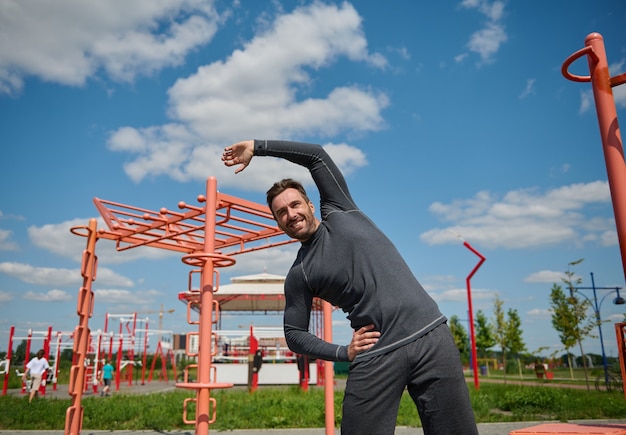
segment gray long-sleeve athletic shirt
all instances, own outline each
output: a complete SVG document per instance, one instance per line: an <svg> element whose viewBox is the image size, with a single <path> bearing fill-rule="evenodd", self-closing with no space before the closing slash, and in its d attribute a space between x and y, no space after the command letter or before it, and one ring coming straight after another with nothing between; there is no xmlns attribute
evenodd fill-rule
<svg viewBox="0 0 626 435"><path fill-rule="evenodd" d="M374 348L357 355L357 360L386 353L418 338L446 321L432 298L427 294L393 244L355 204L342 174L321 146L310 144L284 141L254 140L254 155L279 157L308 168L319 190L321 223L313 237L303 243L285 281L285 299L284 327L287 344L292 351L318 359L334 361L349 361L346 346L325 342L308 331L313 298L318 297L345 311L354 331L372 323L381 334Z"/></svg>

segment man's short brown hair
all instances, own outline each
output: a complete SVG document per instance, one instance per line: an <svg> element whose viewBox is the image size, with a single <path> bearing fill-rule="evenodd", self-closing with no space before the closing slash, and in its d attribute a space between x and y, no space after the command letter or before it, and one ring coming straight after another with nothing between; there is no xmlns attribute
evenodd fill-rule
<svg viewBox="0 0 626 435"><path fill-rule="evenodd" d="M272 206L273 199L287 189L292 188L296 190L300 193L307 203L310 201L302 184L299 182L290 178L286 178L274 183L272 187L267 191L266 196L267 203L273 215L274 213Z"/></svg>

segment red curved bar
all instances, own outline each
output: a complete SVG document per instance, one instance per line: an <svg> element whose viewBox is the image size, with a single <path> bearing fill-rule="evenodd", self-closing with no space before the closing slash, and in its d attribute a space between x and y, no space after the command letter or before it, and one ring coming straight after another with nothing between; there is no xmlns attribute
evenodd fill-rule
<svg viewBox="0 0 626 435"><path fill-rule="evenodd" d="M570 65L576 60L586 55L595 56L593 49L590 45L584 48L579 50L573 54L568 57L563 64L561 70L562 74L566 79L577 82L587 82L591 81L591 76L580 76L572 74L568 70Z"/></svg>

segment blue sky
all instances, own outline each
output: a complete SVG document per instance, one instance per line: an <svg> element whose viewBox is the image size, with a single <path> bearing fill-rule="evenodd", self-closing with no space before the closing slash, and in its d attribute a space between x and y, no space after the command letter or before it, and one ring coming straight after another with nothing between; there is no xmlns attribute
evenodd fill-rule
<svg viewBox="0 0 626 435"><path fill-rule="evenodd" d="M224 146L248 138L290 139L324 144L345 172L355 200L399 247L413 271L447 315L468 318L465 279L479 259L462 245L459 235L488 259L472 279L474 308L492 316L495 296L520 314L528 351L546 348L544 355L562 348L549 313L549 289L560 280L570 261L586 259L572 269L587 287L593 271L597 287L622 287L624 280L596 114L590 84L567 81L560 72L566 57L584 47L585 36L594 31L603 34L612 76L626 72L626 4L622 0L526 2L468 0L451 2L395 1L324 2L147 0L129 2L6 0L0 3L0 136L3 150L0 174L0 350L6 350L9 328L14 325L22 337L28 329L72 332L77 324L76 295L82 282L78 268L85 241L68 230L99 216L91 200L96 197L153 210L192 201L204 192L206 177L215 175L221 192L259 202L274 179L290 176L311 182L300 168L268 158L256 158L246 171L236 176L218 160ZM176 254L145 248L117 254L111 241L101 240L97 247L99 265L91 330L103 329L105 313L129 313L176 309L164 315L164 328L181 333L189 330L177 293L186 289L189 269ZM221 270L223 285L230 277L260 273L286 274L296 245L239 256L237 265ZM625 307L611 305L611 294L601 304L607 355L617 355L612 323L624 318ZM224 328L281 323L279 317L224 317ZM335 341L346 344L351 334L343 315L335 313ZM626 86L613 88L619 117L626 120ZM574 74L589 75L585 58L570 67ZM586 352L601 353L598 338L584 342ZM156 325L158 314L151 313L151 324Z"/></svg>

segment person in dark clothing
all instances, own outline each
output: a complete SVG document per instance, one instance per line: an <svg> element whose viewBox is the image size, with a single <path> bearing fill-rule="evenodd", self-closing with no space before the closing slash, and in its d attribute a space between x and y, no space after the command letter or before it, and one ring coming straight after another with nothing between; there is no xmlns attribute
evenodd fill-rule
<svg viewBox="0 0 626 435"><path fill-rule="evenodd" d="M253 156L271 156L285 159L308 168L320 193L320 221L314 215L315 208L299 182L287 178L276 183L267 191L267 202L280 228L289 236L301 242L301 247L285 281L286 305L284 315L285 337L290 350L318 359L351 362L343 403L342 434L394 434L401 394L407 389L418 410L425 434L450 435L471 435L478 434L459 355L444 317L433 300L425 291L393 244L355 204L342 174L321 146L287 141L249 140L236 143L225 148L222 159L226 166L238 166L234 173L239 173L249 165ZM308 331L313 297L322 298L346 312L354 332L350 345L329 344Z"/></svg>

